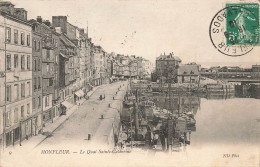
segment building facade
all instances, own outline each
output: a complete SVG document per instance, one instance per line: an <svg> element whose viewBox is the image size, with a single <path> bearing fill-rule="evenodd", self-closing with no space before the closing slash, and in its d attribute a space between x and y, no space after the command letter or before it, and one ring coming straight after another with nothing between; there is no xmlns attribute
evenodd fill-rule
<svg viewBox="0 0 260 167"><path fill-rule="evenodd" d="M0 5L1 12L0 17L0 78L0 114L1 112L0 121L0 142L3 147L7 147L20 142L25 139L28 139L32 134L33 128L32 124L34 115L32 111L32 36L31 25L27 21L27 12L24 10L14 8L14 5L9 2L1 2ZM21 11L19 15L14 11Z"/></svg>
<svg viewBox="0 0 260 167"><path fill-rule="evenodd" d="M156 71L155 71L158 77L159 78L156 78L161 80L163 77L166 78L166 82L177 82L177 69L178 69L181 62L180 58L176 56L173 55L173 53L171 53L168 55L166 55L165 53L156 58Z"/></svg>
<svg viewBox="0 0 260 167"><path fill-rule="evenodd" d="M67 110L71 108L74 103L73 94L73 84L75 83L74 70L74 57L76 53L76 49L75 51L76 46L73 44L63 32L60 37L60 56L59 58L60 62L59 67L59 75L60 81L59 79L60 93L61 100L60 98L61 108L62 114L65 114Z"/></svg>
<svg viewBox="0 0 260 167"><path fill-rule="evenodd" d="M32 124L32 134L35 135L42 131L43 126L42 125L42 66L41 68L42 62L42 54L41 56L42 48L42 41L41 43L42 36L36 32L32 32L32 110L35 115Z"/></svg>
<svg viewBox="0 0 260 167"><path fill-rule="evenodd" d="M81 57L85 57L80 55L82 53L81 50L82 44L82 40L84 40L80 35L81 30L77 27L69 23L66 16L53 16L52 19L52 24L55 29L64 34L68 40L74 44L74 54L69 60L69 67L71 71L73 71L71 78L72 79L73 77L73 81L70 83L71 85L72 94L74 94L74 104L80 104L80 102L84 95L82 88L82 86L84 83L84 78L81 79L80 76L81 65L80 61Z"/></svg>
<svg viewBox="0 0 260 167"><path fill-rule="evenodd" d="M93 81L92 81L95 86L102 85L104 83L105 75L104 76L105 70L105 63L104 63L106 59L105 58L105 52L101 46L94 46L94 61L93 59L94 63L94 72L93 72L94 74Z"/></svg>
<svg viewBox="0 0 260 167"><path fill-rule="evenodd" d="M184 84L182 83L188 83L199 84L200 82L200 78L199 65L195 64L187 64L183 65L180 65L179 69L178 70L178 83Z"/></svg>
<svg viewBox="0 0 260 167"><path fill-rule="evenodd" d="M41 63L42 87L42 113L43 125L51 123L60 115L59 103L58 102L60 98L59 95L59 75L58 77L59 69L59 51L60 53L59 46L59 38L60 34L56 32L54 28L51 25L50 20L43 20L39 15L36 20L29 20L33 25L32 29L35 34L39 34L41 37Z"/></svg>

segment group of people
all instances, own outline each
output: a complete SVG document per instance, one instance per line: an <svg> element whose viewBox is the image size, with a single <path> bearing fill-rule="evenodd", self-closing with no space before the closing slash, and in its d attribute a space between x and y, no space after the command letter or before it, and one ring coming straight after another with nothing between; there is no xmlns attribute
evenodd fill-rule
<svg viewBox="0 0 260 167"><path fill-rule="evenodd" d="M101 100L105 99L105 93L104 95L100 95L99 98L99 100Z"/></svg>

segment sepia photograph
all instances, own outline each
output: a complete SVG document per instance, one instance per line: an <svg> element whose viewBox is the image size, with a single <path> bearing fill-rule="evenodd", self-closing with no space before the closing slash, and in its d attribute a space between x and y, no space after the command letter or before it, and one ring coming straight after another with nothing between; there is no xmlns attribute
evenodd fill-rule
<svg viewBox="0 0 260 167"><path fill-rule="evenodd" d="M116 167L155 167L159 166L176 167L260 167L260 51L259 0L51 0L0 0L0 167L93 167L97 166Z"/></svg>

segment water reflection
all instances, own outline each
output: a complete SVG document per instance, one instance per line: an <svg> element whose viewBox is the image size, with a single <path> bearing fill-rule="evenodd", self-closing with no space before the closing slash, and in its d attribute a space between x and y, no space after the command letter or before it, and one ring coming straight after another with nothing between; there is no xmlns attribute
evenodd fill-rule
<svg viewBox="0 0 260 167"><path fill-rule="evenodd" d="M179 148L188 146L193 142L196 144L204 141L206 143L228 143L232 142L239 143L252 143L259 142L260 138L260 114L256 111L260 111L259 100L251 98L245 99L239 99L237 93L233 92L234 93L222 94L206 94L202 95L186 93L180 94L174 94L160 93L153 96L153 101L160 114L156 114L156 109L154 112L154 116L159 120L154 129L162 131L164 130L168 132L163 134L154 132L155 136L157 133L161 139L162 149L166 149L178 145ZM185 125L181 125L182 120L183 121ZM193 140L192 135L194 135L194 142ZM198 111L200 115L197 115ZM173 132L169 132L170 129Z"/></svg>
<svg viewBox="0 0 260 167"><path fill-rule="evenodd" d="M187 147L202 145L206 147L208 143L212 143L214 145L229 143L257 143L260 139L260 112L259 99L247 98L238 98L239 93L235 92L229 93L218 93L200 94L184 92L177 93L157 92L138 92L137 100L135 93L128 97L124 106L124 110L121 116L121 120L123 120L123 130L126 131L126 146L133 147L136 145L142 145L154 151L185 151Z"/></svg>
<svg viewBox="0 0 260 167"><path fill-rule="evenodd" d="M243 85L235 85L235 96L241 98L241 97L244 98L253 98L260 99L260 84L245 84Z"/></svg>

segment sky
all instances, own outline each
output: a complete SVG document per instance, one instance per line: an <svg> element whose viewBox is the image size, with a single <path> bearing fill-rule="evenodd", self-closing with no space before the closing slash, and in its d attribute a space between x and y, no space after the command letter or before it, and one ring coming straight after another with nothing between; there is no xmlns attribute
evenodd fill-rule
<svg viewBox="0 0 260 167"><path fill-rule="evenodd" d="M216 13L224 7L226 1L220 0L135 0L43 0L10 0L16 7L25 8L28 12L28 19L34 19L38 16L42 16L46 20L51 20L51 16L67 16L69 22L81 28L88 28L89 36L95 44L103 47L108 53L113 52L120 54L141 56L155 63L156 57L163 53L169 54L171 51L176 56L180 57L183 63L195 62L204 67L215 66L234 65L242 67L249 67L254 64L260 64L260 46L256 46L251 52L243 56L237 57L231 57L224 55L216 50L211 43L209 35L209 29L210 23Z"/></svg>

